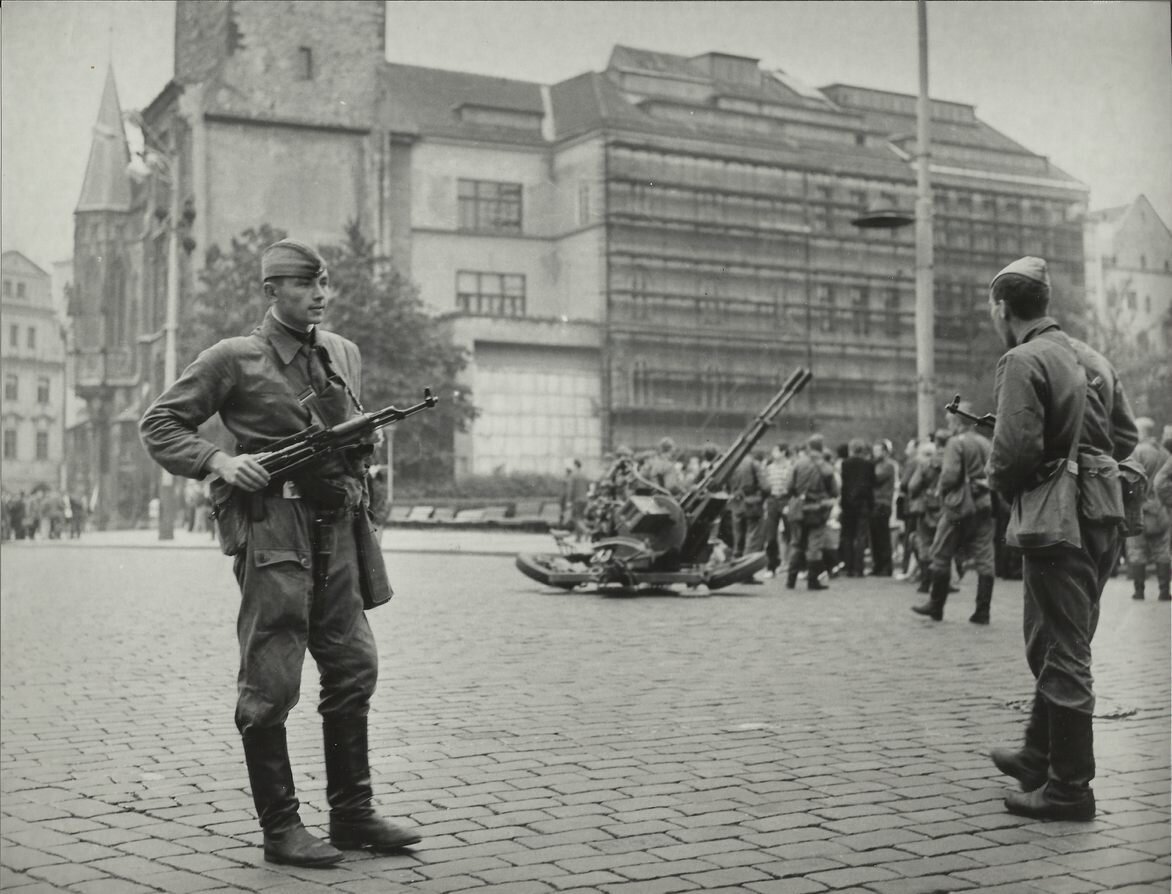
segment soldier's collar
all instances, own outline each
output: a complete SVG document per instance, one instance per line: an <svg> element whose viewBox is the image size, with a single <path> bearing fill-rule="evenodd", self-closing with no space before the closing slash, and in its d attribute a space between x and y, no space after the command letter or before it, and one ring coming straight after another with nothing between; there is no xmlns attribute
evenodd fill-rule
<svg viewBox="0 0 1172 894"><path fill-rule="evenodd" d="M272 344L283 364L288 365L302 348L304 341L298 338L292 331L277 320L270 307L259 329L260 334Z"/></svg>
<svg viewBox="0 0 1172 894"><path fill-rule="evenodd" d="M1037 319L1031 327L1027 329L1022 338L1021 343L1027 342L1039 335L1053 329L1060 329L1058 322L1050 316L1044 316Z"/></svg>

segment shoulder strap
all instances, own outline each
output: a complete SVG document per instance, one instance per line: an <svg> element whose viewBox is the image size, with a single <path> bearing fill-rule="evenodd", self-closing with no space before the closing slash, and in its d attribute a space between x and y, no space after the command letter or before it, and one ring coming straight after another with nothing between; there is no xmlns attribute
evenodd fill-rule
<svg viewBox="0 0 1172 894"><path fill-rule="evenodd" d="M1068 346L1071 350L1082 373L1081 387L1076 389L1078 409L1076 416L1076 424L1070 450L1067 458L1068 470L1077 475L1077 456L1079 450L1086 406L1088 381L1087 371L1071 337L1062 332Z"/></svg>

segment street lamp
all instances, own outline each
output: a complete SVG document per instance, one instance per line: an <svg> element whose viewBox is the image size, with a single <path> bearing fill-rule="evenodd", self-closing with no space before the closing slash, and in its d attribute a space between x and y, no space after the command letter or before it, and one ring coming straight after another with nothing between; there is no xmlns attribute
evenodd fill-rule
<svg viewBox="0 0 1172 894"><path fill-rule="evenodd" d="M917 0L917 18L919 45L919 91L917 103L917 146L915 155L917 170L917 194L915 214L910 216L893 208L878 208L865 213L851 223L857 227L866 228L897 229L915 222L915 311L917 431L920 438L931 436L935 429L936 407L934 327L935 323L934 305L932 204L929 174L930 151L928 73L928 45L926 0Z"/></svg>

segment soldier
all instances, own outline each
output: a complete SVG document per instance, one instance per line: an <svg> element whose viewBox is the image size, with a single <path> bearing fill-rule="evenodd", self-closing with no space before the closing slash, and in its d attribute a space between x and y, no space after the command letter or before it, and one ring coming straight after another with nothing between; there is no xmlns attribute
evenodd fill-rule
<svg viewBox="0 0 1172 894"><path fill-rule="evenodd" d="M760 454L746 455L733 474L730 484L731 499L729 504L732 514L734 534L734 557L764 550L764 519L765 501L770 493L770 483Z"/></svg>
<svg viewBox="0 0 1172 894"><path fill-rule="evenodd" d="M808 590L826 589L819 579L825 567L823 555L826 536L826 526L839 488L832 465L823 458L824 443L821 434L813 434L807 440L807 450L796 459L789 476L786 492L790 499L789 509L791 525L794 532L794 543L786 581L787 590L795 587L798 574L804 566L807 572Z"/></svg>
<svg viewBox="0 0 1172 894"><path fill-rule="evenodd" d="M988 467L990 484L1015 506L1007 539L1023 551L1025 648L1027 660L1036 683L1033 707L1022 749L997 748L990 755L998 769L1018 780L1025 794L1011 793L1004 801L1009 812L1034 818L1087 821L1095 816L1095 799L1089 783L1095 774L1092 721L1095 699L1091 669L1091 642L1097 625L1102 591L1118 560L1123 511L1120 487L1110 468L1130 455L1138 441L1134 418L1114 369L1099 353L1062 332L1055 320L1046 315L1051 289L1045 260L1027 256L1001 270L990 285L990 311L994 326L1009 350L999 360L995 380L997 422ZM1078 488L1076 518L1037 503L1030 493L1045 487L1059 498L1055 474L1073 476ZM1068 460L1077 453L1078 475L1071 475Z"/></svg>
<svg viewBox="0 0 1172 894"><path fill-rule="evenodd" d="M872 556L872 576L893 576L892 540L890 527L898 472L898 468L891 456L893 448L890 440L882 439L872 446L874 473L873 500L868 521Z"/></svg>
<svg viewBox="0 0 1172 894"><path fill-rule="evenodd" d="M675 443L670 437L665 437L660 440L656 453L648 457L643 464L641 474L650 481L672 494L678 494L683 488L682 479L675 461Z"/></svg>
<svg viewBox="0 0 1172 894"><path fill-rule="evenodd" d="M978 624L988 624L994 583L992 500L985 469L990 452L990 442L974 430L974 424L955 413L949 420L951 435L944 449L938 485L941 507L940 516L930 550L931 580L928 602L911 607L917 613L941 622L950 584L950 570L954 560L976 567L978 577L975 610L969 621ZM971 405L962 405L961 409L971 412Z"/></svg>
<svg viewBox="0 0 1172 894"><path fill-rule="evenodd" d="M930 593L932 578L930 560L932 543L939 520L941 508L938 491L938 485L944 448L948 439L948 432L944 429L938 429L933 438L920 445L917 454L917 462L908 484L909 499L916 512L916 554L919 578L917 592L924 594Z"/></svg>
<svg viewBox="0 0 1172 894"><path fill-rule="evenodd" d="M1146 416L1135 420L1140 441L1132 457L1142 464L1147 475L1147 491L1143 506L1143 532L1126 539L1126 556L1134 588L1133 598L1140 601L1145 598L1146 565L1154 564L1160 600L1171 600L1172 561L1169 508L1160 500L1155 487L1155 477L1170 455L1155 439L1155 422Z"/></svg>
<svg viewBox="0 0 1172 894"><path fill-rule="evenodd" d="M355 416L361 381L361 357L354 343L318 327L327 304L328 274L320 254L302 243L284 239L264 249L260 276L271 307L250 336L225 339L203 352L148 409L140 425L143 443L154 459L173 474L201 479L212 473L231 486L232 500L216 499L222 549L234 557L234 571L242 593L237 629L241 656L235 722L241 734L253 798L264 837L266 861L302 866L329 866L344 859L339 849L394 850L421 840L416 832L382 821L373 811L367 735L367 716L377 677L376 644L365 616L358 575L355 518L366 511L365 463L355 456L326 461L291 481L271 482L258 457L270 445L315 423L328 426ZM319 667L331 844L310 835L300 820L286 741L285 719L298 700L304 655L307 647ZM230 456L199 436L196 428L216 413L237 441L238 455Z"/></svg>

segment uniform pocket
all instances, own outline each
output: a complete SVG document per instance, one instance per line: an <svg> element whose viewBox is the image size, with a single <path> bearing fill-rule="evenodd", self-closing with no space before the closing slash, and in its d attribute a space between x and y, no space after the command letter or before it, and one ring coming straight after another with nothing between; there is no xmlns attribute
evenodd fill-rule
<svg viewBox="0 0 1172 894"><path fill-rule="evenodd" d="M311 558L309 553L293 549L258 547L254 550L253 557L255 567L262 568L279 565L283 563L289 563L303 569L309 569L311 565Z"/></svg>

